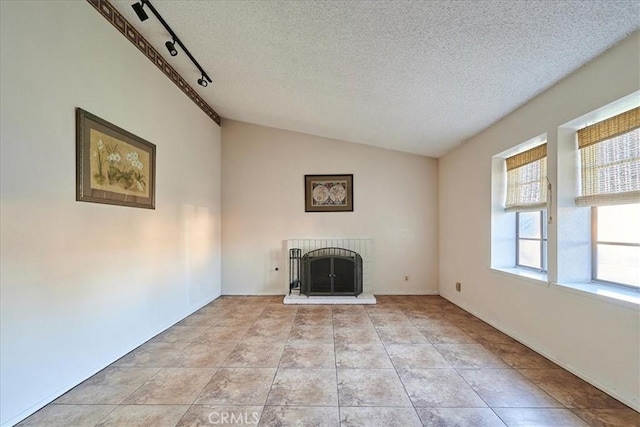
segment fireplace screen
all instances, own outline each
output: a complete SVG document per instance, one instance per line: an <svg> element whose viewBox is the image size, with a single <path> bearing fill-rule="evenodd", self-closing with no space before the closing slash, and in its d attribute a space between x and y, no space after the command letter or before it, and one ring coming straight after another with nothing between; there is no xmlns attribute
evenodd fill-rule
<svg viewBox="0 0 640 427"><path fill-rule="evenodd" d="M302 256L300 292L305 295L352 295L357 296L362 293L362 258L357 252L341 248L332 247L313 250Z"/></svg>

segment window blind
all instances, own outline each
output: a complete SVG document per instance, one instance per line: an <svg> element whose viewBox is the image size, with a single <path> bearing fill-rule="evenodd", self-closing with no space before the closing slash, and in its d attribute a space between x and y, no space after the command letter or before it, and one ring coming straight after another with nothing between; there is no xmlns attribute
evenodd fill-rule
<svg viewBox="0 0 640 427"><path fill-rule="evenodd" d="M587 206L610 205L632 203L640 203L640 107L639 107L577 131L581 168L581 191L576 200L577 206Z"/></svg>
<svg viewBox="0 0 640 427"><path fill-rule="evenodd" d="M507 212L530 211L541 210L546 208L547 202L547 145L543 144L523 152L510 157L506 159L507 177L507 194L505 206Z"/></svg>

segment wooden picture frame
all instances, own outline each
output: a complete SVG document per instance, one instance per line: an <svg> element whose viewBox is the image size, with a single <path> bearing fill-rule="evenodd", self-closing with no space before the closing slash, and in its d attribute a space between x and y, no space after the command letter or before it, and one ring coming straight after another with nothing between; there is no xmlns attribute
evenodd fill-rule
<svg viewBox="0 0 640 427"><path fill-rule="evenodd" d="M115 125L80 108L76 108L76 201L82 201L151 209L155 209L156 146Z"/></svg>
<svg viewBox="0 0 640 427"><path fill-rule="evenodd" d="M353 212L353 174L341 174L339 175L305 175L305 212Z"/></svg>

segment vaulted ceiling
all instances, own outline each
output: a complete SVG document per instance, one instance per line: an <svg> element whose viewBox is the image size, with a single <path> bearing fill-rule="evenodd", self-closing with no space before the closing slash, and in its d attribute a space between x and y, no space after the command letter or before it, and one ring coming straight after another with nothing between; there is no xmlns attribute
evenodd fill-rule
<svg viewBox="0 0 640 427"><path fill-rule="evenodd" d="M640 4L637 0L545 1L486 0L468 1L189 1L152 0L153 4L214 81L205 89L195 83L201 75L181 51L176 58L165 57L215 110L225 118L424 155L438 157L500 119L640 28ZM161 53L166 53L164 43L171 38L154 16L141 23L131 8L132 0L110 1Z"/></svg>

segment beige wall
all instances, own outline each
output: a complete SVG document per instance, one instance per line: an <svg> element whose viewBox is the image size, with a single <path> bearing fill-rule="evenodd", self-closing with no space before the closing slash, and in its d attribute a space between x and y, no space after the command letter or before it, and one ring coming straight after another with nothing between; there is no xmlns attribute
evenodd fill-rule
<svg viewBox="0 0 640 427"><path fill-rule="evenodd" d="M85 1L0 2L0 6L1 190L0 276L1 292L1 424L11 425L220 294L220 129L148 60ZM75 107L81 107L157 145L157 176L156 211L75 201Z"/></svg>
<svg viewBox="0 0 640 427"><path fill-rule="evenodd" d="M222 128L222 156L223 160L222 197L223 214L222 235L223 256L222 265L222 294L284 294L288 276L283 240L293 238L373 238L373 290L380 294L437 294L437 163L434 159L239 122L224 120ZM304 174L352 173L354 177L354 212L328 213L304 213Z"/></svg>
<svg viewBox="0 0 640 427"><path fill-rule="evenodd" d="M634 304L614 304L610 300L557 285L537 284L524 279L490 270L491 242L491 174L492 156L540 134L547 133L549 149L549 176L554 189L558 189L556 154L559 126L637 91L640 87L640 36L635 34L620 45L607 52L535 99L442 158L439 163L440 255L440 294L496 326L637 409L640 405L638 391L640 387L640 313ZM563 209L554 208L555 223L549 226L549 236L556 236L558 227L571 228ZM557 246L550 240L549 257L549 273L552 280L557 276ZM454 292L456 281L463 282L462 293ZM566 193L560 197L573 200Z"/></svg>

